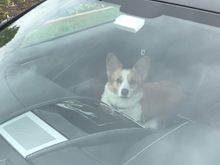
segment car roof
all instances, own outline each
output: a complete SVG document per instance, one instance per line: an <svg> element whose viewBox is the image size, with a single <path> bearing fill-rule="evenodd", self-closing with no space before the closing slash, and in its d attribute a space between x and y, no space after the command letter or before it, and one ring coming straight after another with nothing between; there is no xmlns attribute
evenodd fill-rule
<svg viewBox="0 0 220 165"><path fill-rule="evenodd" d="M218 0L164 0L125 0L127 1L121 0L103 0L111 3L115 3L121 6L120 10L125 13L138 16L140 17L149 18L153 18L158 17L162 15L166 15L174 17L192 21L209 25L214 26L220 27L220 1Z"/></svg>
<svg viewBox="0 0 220 165"><path fill-rule="evenodd" d="M151 0L154 1L163 2L173 4L187 7L192 8L198 9L201 10L216 12L220 12L220 1L218 0Z"/></svg>

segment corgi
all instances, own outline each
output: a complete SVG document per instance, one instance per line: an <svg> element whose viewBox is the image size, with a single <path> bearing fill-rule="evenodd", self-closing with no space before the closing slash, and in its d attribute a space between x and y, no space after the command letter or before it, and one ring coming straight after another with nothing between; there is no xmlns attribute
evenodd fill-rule
<svg viewBox="0 0 220 165"><path fill-rule="evenodd" d="M133 68L129 69L124 69L123 66L117 57L117 56L112 53L108 53L106 60L106 66L107 76L108 80L105 86L104 91L101 98L101 101L115 108L121 113L125 114L137 122L142 124L146 128L157 129L159 125L159 121L169 116L171 111L176 108L183 98L183 93L180 87L173 83L169 81L154 82L150 83L144 83L148 75L150 67L150 59L148 56L144 56L137 61Z"/></svg>

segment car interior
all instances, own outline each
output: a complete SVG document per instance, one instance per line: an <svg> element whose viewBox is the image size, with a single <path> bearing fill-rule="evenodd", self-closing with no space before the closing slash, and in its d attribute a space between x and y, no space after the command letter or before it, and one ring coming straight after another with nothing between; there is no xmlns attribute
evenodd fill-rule
<svg viewBox="0 0 220 165"><path fill-rule="evenodd" d="M104 86L107 80L106 75L106 55L111 52L115 53L126 68L131 68L141 55L141 50L144 49L151 60L151 67L146 82L152 82L164 80L170 80L179 83L188 97L187 103L192 105L194 101L201 101L201 104L196 104L196 106L202 105L202 100L206 100L209 97L217 97L217 92L211 96L207 92L209 91L218 90L216 80L207 82L207 80L214 79L219 69L217 65L218 63L218 56L219 48L217 47L219 31L211 27L177 19L170 17L163 16L158 18L146 20L146 24L142 30L135 34L120 30L116 28L110 23L67 36L51 41L19 50L17 57L14 57L15 62L24 68L32 70L45 77L71 92L77 95L93 97L99 99L103 91ZM29 54L32 54L31 59L27 58ZM44 51L33 52L37 49ZM23 58L28 60L22 61ZM214 100L211 98L209 100Z"/></svg>

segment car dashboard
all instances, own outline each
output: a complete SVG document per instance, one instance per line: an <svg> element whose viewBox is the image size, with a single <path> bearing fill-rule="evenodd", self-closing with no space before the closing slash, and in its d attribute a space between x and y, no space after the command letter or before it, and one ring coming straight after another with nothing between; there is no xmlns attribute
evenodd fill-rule
<svg viewBox="0 0 220 165"><path fill-rule="evenodd" d="M9 120L1 125L1 133L0 144L4 150L0 150L0 160L9 165L19 161L19 164L44 164L48 161L54 164L66 164L70 161L77 160L76 162L81 162L93 164L103 164L102 161L112 161L104 157L105 160L97 160L87 155L87 152L92 152L92 154L98 154L94 151L97 149L108 155L115 157L115 162L119 163L121 158L120 157L128 148L136 143L140 140L156 133L161 137L160 133L145 129L136 123L109 108L107 105L98 104L92 100L88 100L82 104L82 100L76 100L72 98L65 99L36 108ZM178 118L173 126L162 131L164 133L184 123L186 119ZM59 163L53 160L53 156L61 158ZM76 159L83 159L80 161Z"/></svg>

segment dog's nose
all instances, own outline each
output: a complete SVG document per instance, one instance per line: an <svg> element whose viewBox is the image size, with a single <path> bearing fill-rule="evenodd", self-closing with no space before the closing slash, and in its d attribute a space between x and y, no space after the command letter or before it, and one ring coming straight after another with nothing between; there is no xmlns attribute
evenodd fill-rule
<svg viewBox="0 0 220 165"><path fill-rule="evenodd" d="M122 96L128 96L129 92L129 90L125 88L123 88L121 92Z"/></svg>

